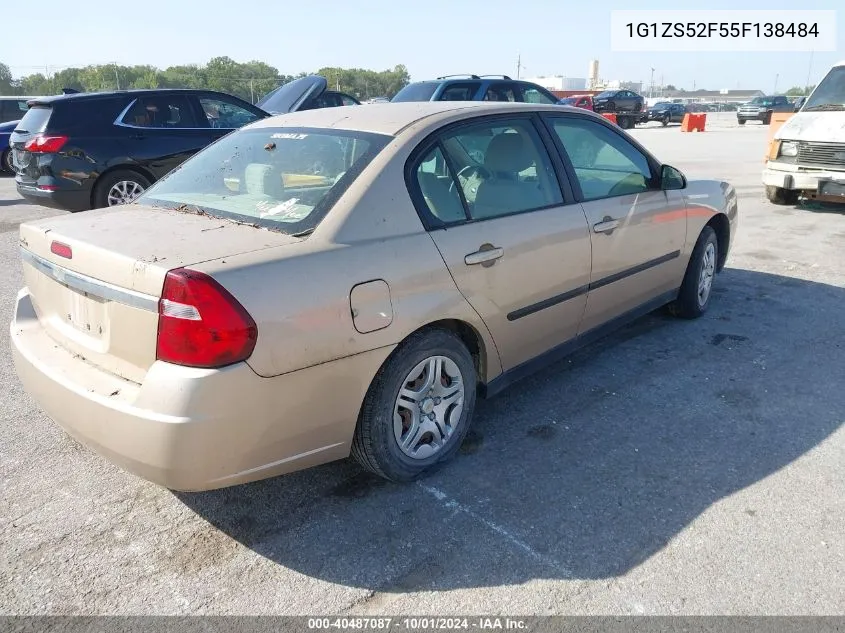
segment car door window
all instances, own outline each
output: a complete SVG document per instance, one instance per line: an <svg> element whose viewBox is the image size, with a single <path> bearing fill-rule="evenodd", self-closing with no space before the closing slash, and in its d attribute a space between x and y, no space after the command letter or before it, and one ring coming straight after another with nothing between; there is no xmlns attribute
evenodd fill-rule
<svg viewBox="0 0 845 633"><path fill-rule="evenodd" d="M208 125L213 128L235 129L259 119L259 115L248 110L239 105L223 99L211 97L200 97L199 100L200 105L208 121Z"/></svg>
<svg viewBox="0 0 845 633"><path fill-rule="evenodd" d="M533 86L522 86L522 100L529 103L548 104L555 104L557 100L550 96L546 93Z"/></svg>
<svg viewBox="0 0 845 633"><path fill-rule="evenodd" d="M455 83L446 86L440 94L439 100L444 101L472 101L478 88L478 84L468 83Z"/></svg>
<svg viewBox="0 0 845 633"><path fill-rule="evenodd" d="M499 83L493 83L489 85L483 100L488 101L496 101L515 102L520 100L517 89L513 84Z"/></svg>
<svg viewBox="0 0 845 633"><path fill-rule="evenodd" d="M568 118L556 117L551 120L551 125L572 165L584 199L591 200L639 193L655 188L655 179L646 156L620 135L601 124L584 118Z"/></svg>
<svg viewBox="0 0 845 633"><path fill-rule="evenodd" d="M443 137L442 144L449 160L456 172L455 177L459 185L471 219L478 220L509 215L562 204L563 198L551 160L533 124L527 120L493 121L466 128Z"/></svg>
<svg viewBox="0 0 845 633"><path fill-rule="evenodd" d="M425 154L417 164L414 174L418 188L428 213L440 223L452 223L466 220L467 216L456 184L457 180L448 165L439 144Z"/></svg>
<svg viewBox="0 0 845 633"><path fill-rule="evenodd" d="M340 100L342 105L345 106L358 105L358 102L350 96L345 94L340 93Z"/></svg>
<svg viewBox="0 0 845 633"><path fill-rule="evenodd" d="M206 127L198 124L193 112L190 101L187 96L179 94L140 96L129 109L120 122L136 127L155 128L189 128Z"/></svg>

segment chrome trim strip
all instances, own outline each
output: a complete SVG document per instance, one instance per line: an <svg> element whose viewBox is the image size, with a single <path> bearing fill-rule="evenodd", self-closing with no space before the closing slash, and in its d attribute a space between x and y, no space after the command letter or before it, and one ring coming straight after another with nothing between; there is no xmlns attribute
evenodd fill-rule
<svg viewBox="0 0 845 633"><path fill-rule="evenodd" d="M140 309L156 312L158 311L158 297L119 287L109 283L70 270L50 262L22 247L20 248L22 260L66 287L104 299Z"/></svg>

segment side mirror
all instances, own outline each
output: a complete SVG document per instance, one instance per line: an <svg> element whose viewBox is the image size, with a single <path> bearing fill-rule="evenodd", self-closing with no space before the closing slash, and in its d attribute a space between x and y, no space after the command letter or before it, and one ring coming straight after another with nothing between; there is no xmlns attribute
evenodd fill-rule
<svg viewBox="0 0 845 633"><path fill-rule="evenodd" d="M678 190L686 188L687 184L687 179L681 171L669 165L663 165L661 168L661 189L666 190Z"/></svg>

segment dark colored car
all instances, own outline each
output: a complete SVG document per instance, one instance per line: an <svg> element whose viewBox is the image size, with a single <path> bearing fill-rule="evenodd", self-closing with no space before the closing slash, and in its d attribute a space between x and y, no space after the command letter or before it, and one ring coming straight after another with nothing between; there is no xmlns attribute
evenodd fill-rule
<svg viewBox="0 0 845 633"><path fill-rule="evenodd" d="M343 92L331 91L327 89L328 84L326 78L319 76L306 76L283 85L266 95L256 105L271 114L279 114L295 111L321 108L360 105L357 99Z"/></svg>
<svg viewBox="0 0 845 633"><path fill-rule="evenodd" d="M30 108L10 136L18 192L30 202L69 211L79 211L127 203L199 150L239 127L275 114L344 104L325 90L326 82L323 77L306 77L284 85L260 101L262 108L220 92L197 90L141 90L70 94L30 100Z"/></svg>
<svg viewBox="0 0 845 633"><path fill-rule="evenodd" d="M794 112L798 112L803 106L807 99L807 96L800 96L795 99L793 103L793 108Z"/></svg>
<svg viewBox="0 0 845 633"><path fill-rule="evenodd" d="M739 125L743 125L750 120L756 120L767 125L770 123L772 114L776 112L795 112L794 104L790 103L787 97L783 95L776 95L774 96L756 97L749 102L740 106L737 112L737 121Z"/></svg>
<svg viewBox="0 0 845 633"><path fill-rule="evenodd" d="M592 95L575 95L570 97L566 97L559 100L557 104L571 106L594 111L593 100Z"/></svg>
<svg viewBox="0 0 845 633"><path fill-rule="evenodd" d="M0 96L0 123L3 123L20 120L28 109L27 102L38 97L16 96L12 97L8 96Z"/></svg>
<svg viewBox="0 0 845 633"><path fill-rule="evenodd" d="M648 108L647 115L647 120L660 122L665 126L672 122L681 123L688 111L687 107L683 104L666 102L660 102Z"/></svg>
<svg viewBox="0 0 845 633"><path fill-rule="evenodd" d="M551 92L534 83L512 79L506 75L456 75L441 77L431 80L410 83L398 92L390 101L395 102L454 101L501 101L555 104L559 100Z"/></svg>
<svg viewBox="0 0 845 633"><path fill-rule="evenodd" d="M12 166L12 154L9 145L10 136L19 121L9 121L11 122L0 123L0 172L10 174L14 174L14 170Z"/></svg>
<svg viewBox="0 0 845 633"><path fill-rule="evenodd" d="M642 112L645 108L645 100L641 95L629 90L608 90L593 96L594 110L599 113L604 112L612 113L625 112Z"/></svg>

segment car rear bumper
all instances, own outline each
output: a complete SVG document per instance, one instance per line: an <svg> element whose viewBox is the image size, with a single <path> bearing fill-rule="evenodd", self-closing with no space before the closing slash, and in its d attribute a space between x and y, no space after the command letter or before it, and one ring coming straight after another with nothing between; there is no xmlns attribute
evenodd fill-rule
<svg viewBox="0 0 845 633"><path fill-rule="evenodd" d="M66 190L66 189L47 190L41 189L37 184L22 183L19 176L15 179L18 193L30 203L57 209L75 212L91 209L91 192L83 189Z"/></svg>
<svg viewBox="0 0 845 633"><path fill-rule="evenodd" d="M798 167L793 165L792 169L788 169L769 160L763 174L762 181L765 186L772 186L788 190L807 191L817 191L820 182L829 180L845 183L845 171L825 170L801 171Z"/></svg>
<svg viewBox="0 0 845 633"><path fill-rule="evenodd" d="M25 288L18 293L15 317L9 329L15 370L25 389L46 413L68 433L128 471L167 488L188 491L216 489L290 472L348 456L359 409L371 380L392 349L383 348L272 378L260 378L244 362L218 370L194 369L156 361L140 385L99 369L56 343L39 323L29 291Z"/></svg>

